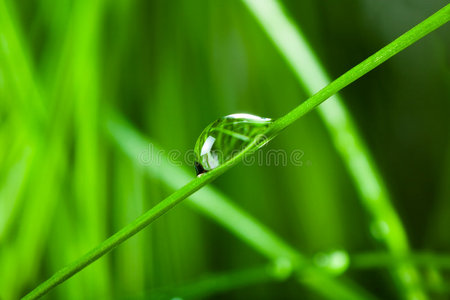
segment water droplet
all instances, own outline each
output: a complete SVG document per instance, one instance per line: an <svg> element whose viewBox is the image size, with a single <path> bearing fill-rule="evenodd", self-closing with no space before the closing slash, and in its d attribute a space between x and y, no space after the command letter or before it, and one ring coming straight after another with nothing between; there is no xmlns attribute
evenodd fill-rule
<svg viewBox="0 0 450 300"><path fill-rule="evenodd" d="M197 140L195 147L195 154L196 158L195 167L198 176L218 167L233 157L240 153L243 149L256 140L260 140L258 146L261 147L271 139L262 135L272 122L271 119L260 117L248 114L232 114L219 119L215 121L206 127Z"/></svg>
<svg viewBox="0 0 450 300"><path fill-rule="evenodd" d="M314 261L316 265L324 269L333 274L337 275L342 273L346 271L349 265L350 261L349 256L347 252L342 250L338 250L325 253L319 253L314 256Z"/></svg>

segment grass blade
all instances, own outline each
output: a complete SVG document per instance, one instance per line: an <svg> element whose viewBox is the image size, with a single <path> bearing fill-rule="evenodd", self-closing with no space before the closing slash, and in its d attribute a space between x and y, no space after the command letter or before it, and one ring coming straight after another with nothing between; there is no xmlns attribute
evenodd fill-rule
<svg viewBox="0 0 450 300"><path fill-rule="evenodd" d="M56 273L49 279L25 296L25 299L34 299L40 297L59 284L63 282L98 259L141 230L183 200L193 194L216 178L221 175L241 161L247 153L254 151L259 146L256 140L247 146L244 150L221 166L203 175L192 180L165 199L160 202L154 207L73 263L62 269ZM428 33L449 21L450 17L450 5L447 6L431 16L409 31L334 81L289 113L275 122L268 130L277 133L288 126L326 100L337 92L362 76L388 59L428 34Z"/></svg>
<svg viewBox="0 0 450 300"><path fill-rule="evenodd" d="M381 226L389 228L379 238L393 254L404 254L410 251L407 236L400 219L391 203L391 198L367 147L364 142L342 100L339 95L333 95L331 99L318 108L319 113L329 131L334 143L353 179L363 204L372 216L372 226ZM266 1L250 0L243 0L251 12L259 22L292 69L296 76L307 92L311 95L326 86L332 90L334 85L339 86L339 80L345 80L346 75L364 74L394 55L419 38L439 27L441 23L429 19L425 26L416 27L366 60L366 64L361 64L351 70L329 85L330 80L321 64L301 32L287 16L279 1L270 0ZM401 289L410 299L424 298L424 294L417 289L418 273L406 264L394 268L394 273L401 283ZM443 20L448 19L448 4L441 12ZM300 106L297 112L291 112L296 117L300 112ZM314 101L310 101L311 105L315 105ZM288 114L284 119L290 119Z"/></svg>

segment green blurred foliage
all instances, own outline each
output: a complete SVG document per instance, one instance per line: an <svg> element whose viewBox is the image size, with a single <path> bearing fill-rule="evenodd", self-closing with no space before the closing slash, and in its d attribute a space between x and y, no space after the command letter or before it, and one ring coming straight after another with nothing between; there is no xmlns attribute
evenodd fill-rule
<svg viewBox="0 0 450 300"><path fill-rule="evenodd" d="M22 295L157 203L171 192L163 183L146 176L138 155L147 149L137 149L135 158L124 155L105 133L103 122L110 107L120 111L142 134L150 137L165 149L186 152L193 148L198 135L211 121L228 114L243 112L274 118L281 116L305 99L306 95L285 62L243 4L238 0L110 1L0 0L0 299L13 299ZM447 25L345 89L342 94L372 152L391 193L415 251L450 252L449 224L450 216L450 29ZM366 214L359 201L352 182L320 119L314 112L293 125L264 149L303 150L303 166L238 166L213 183L220 190L302 252L311 257L318 252L343 249L350 254L380 249L370 232ZM219 226L182 204L114 251L51 292L47 299L107 299L149 298L154 289L177 287L223 272L254 268L266 263L265 259ZM284 0L287 11L302 29L333 79L444 5L447 1L433 0L372 1L305 1ZM215 299L279 299L319 297L290 279L282 282L268 282L252 271L238 276L249 276L249 286L211 296ZM345 273L381 299L394 299L396 295L386 269L361 270ZM428 275L425 280L449 282L448 274ZM430 291L432 296L445 298L442 292Z"/></svg>

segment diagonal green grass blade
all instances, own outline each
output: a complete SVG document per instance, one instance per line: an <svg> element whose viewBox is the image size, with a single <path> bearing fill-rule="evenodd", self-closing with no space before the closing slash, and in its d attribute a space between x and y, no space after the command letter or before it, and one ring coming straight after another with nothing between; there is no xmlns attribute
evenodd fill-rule
<svg viewBox="0 0 450 300"><path fill-rule="evenodd" d="M190 196L241 161L247 153L254 151L258 146L257 140L250 144L241 152L221 166L191 181L176 191L144 214L73 263L59 271L50 278L28 294L24 299L34 299L40 297L59 284L63 282L144 228L186 198ZM268 132L277 133L291 124L346 86L364 75L432 31L448 22L450 18L450 5L448 5L419 24L373 55L344 74L293 110L275 122L269 127ZM317 277L310 273L307 282ZM323 289L331 294L330 289Z"/></svg>
<svg viewBox="0 0 450 300"><path fill-rule="evenodd" d="M408 240L401 221L392 204L391 198L373 159L342 99L339 95L335 95L317 109L328 130L335 145L354 181L362 202L372 217L372 226L386 228L380 238L391 252L395 254L406 254L409 250ZM259 22L292 69L299 81L310 95L315 93L331 82L313 50L302 33L288 17L279 1L270 0L266 1L250 0L243 0L251 12ZM406 293L408 299L421 299L426 296L418 289L418 273L408 263L394 268L396 276L401 284L402 293ZM426 32L434 30L439 25L431 22ZM410 35L403 39L412 39L415 37ZM375 63L378 57L373 57L371 62ZM448 14L448 5L446 9Z"/></svg>

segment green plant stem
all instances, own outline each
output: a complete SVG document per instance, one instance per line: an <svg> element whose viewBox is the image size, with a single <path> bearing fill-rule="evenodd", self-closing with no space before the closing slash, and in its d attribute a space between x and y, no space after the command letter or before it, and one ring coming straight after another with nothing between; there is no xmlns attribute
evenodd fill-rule
<svg viewBox="0 0 450 300"><path fill-rule="evenodd" d="M406 255L410 250L408 238L400 218L395 210L387 188L368 149L342 99L339 95L335 94L323 105L318 108L319 114L329 132L330 136L352 179L360 199L370 216L370 228L382 232L375 237L385 245L392 255ZM330 80L323 67L301 31L289 18L280 1L270 0L263 1L255 0L242 0L260 24L293 71L299 82L310 96L329 84ZM426 35L439 25L440 20L430 20L426 26L418 27L403 36L369 58L366 64L362 64L346 73L351 77L360 72L364 73L393 55L422 35ZM419 274L412 265L406 263L393 266L391 271L399 292L405 299L426 299L426 295L421 288ZM339 89L342 82L336 81L329 85L330 90L321 92L333 94L333 88ZM302 111L292 112L292 116L297 117ZM280 120L280 130L282 129L284 120ZM317 105L313 98L310 105ZM445 11L441 20L445 21ZM340 79L346 81L345 74ZM306 106L299 109L309 110Z"/></svg>
<svg viewBox="0 0 450 300"><path fill-rule="evenodd" d="M221 292L228 291L250 285L271 281L279 281L288 278L279 276L273 263L237 271L215 274L209 274L206 278L179 286L168 286L149 293L142 297L137 297L138 299L145 298L158 299L179 297L184 298L194 298L210 296ZM433 253L412 253L406 257L394 256L387 252L374 252L372 253L361 253L352 255L350 268L355 269L367 269L379 267L382 268L405 262L409 262L417 266L435 267L439 269L446 269L450 268L450 256L446 255L440 255Z"/></svg>
<svg viewBox="0 0 450 300"><path fill-rule="evenodd" d="M170 286L161 288L154 291L150 291L137 299L174 299L178 298L185 299L195 299L209 297L219 293L233 290L247 286L272 281L281 280L273 271L273 264L267 264L265 265L259 266L246 269L216 274L208 274L208 276L197 281L178 286Z"/></svg>
<svg viewBox="0 0 450 300"><path fill-rule="evenodd" d="M379 267L382 268L388 266L393 266L407 262L417 266L424 266L439 269L450 269L450 255L446 254L426 253L409 253L408 255L396 256L389 253L379 252L374 252L372 253L362 253L356 254L351 257L351 262L350 267L354 269L366 269Z"/></svg>
<svg viewBox="0 0 450 300"><path fill-rule="evenodd" d="M197 191L201 188L221 175L242 160L245 154L249 153L255 150L257 146L257 141L254 141L241 152L221 166L201 176L194 179L183 187L175 192L151 209L76 261L57 272L53 276L26 295L23 299L35 299L43 295L81 270L95 261L144 228L184 199ZM268 131L274 134L278 134L282 130L307 113L311 111L318 105L343 88L415 42L437 28L449 21L450 17L450 4L443 8L391 43L349 71L344 74L314 95L285 116L275 121Z"/></svg>
<svg viewBox="0 0 450 300"><path fill-rule="evenodd" d="M309 112L326 100L351 83L358 79L414 43L446 23L450 20L450 3L444 7L384 47L336 79L286 115L276 120L270 128L276 134L287 127L295 121Z"/></svg>

